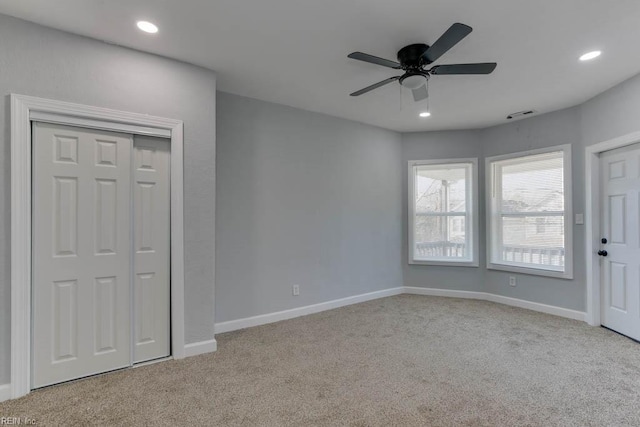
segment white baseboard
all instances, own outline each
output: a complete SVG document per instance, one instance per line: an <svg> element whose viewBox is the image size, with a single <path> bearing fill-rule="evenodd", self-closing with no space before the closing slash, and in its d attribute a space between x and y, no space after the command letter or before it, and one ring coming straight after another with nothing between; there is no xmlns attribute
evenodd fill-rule
<svg viewBox="0 0 640 427"><path fill-rule="evenodd" d="M414 287L410 287L404 286L404 293L408 294L421 295L434 296L471 299L486 300L486 293L482 292L468 291L453 290L430 288Z"/></svg>
<svg viewBox="0 0 640 427"><path fill-rule="evenodd" d="M404 287L393 288L349 297L297 308L272 313L218 323L215 326L215 333L218 334L280 321L333 309L345 306L390 296L398 295L404 293Z"/></svg>
<svg viewBox="0 0 640 427"><path fill-rule="evenodd" d="M9 384L2 384L4 385L0 385L0 402L8 400L11 398L11 385Z"/></svg>
<svg viewBox="0 0 640 427"><path fill-rule="evenodd" d="M567 318L582 321L586 321L586 313L579 311L518 299L485 292L463 291L430 288L412 287L404 287L405 293L411 294L471 299L484 300L502 304L531 310Z"/></svg>
<svg viewBox="0 0 640 427"><path fill-rule="evenodd" d="M499 303L549 314L567 318L575 320L586 321L586 313L581 311L574 310L555 306L518 299L495 294L487 293L485 299L488 301Z"/></svg>
<svg viewBox="0 0 640 427"><path fill-rule="evenodd" d="M529 301L483 292L440 289L433 288L411 287L404 286L345 298L307 306L261 315L218 323L215 326L215 333L218 334L271 323L320 312L358 303L385 297L403 294L408 294L484 300L536 311L576 320L586 321L586 313L579 311Z"/></svg>
<svg viewBox="0 0 640 427"><path fill-rule="evenodd" d="M217 349L217 341L215 339L211 340L203 341L184 345L184 353L185 357L195 356L206 353L215 352Z"/></svg>

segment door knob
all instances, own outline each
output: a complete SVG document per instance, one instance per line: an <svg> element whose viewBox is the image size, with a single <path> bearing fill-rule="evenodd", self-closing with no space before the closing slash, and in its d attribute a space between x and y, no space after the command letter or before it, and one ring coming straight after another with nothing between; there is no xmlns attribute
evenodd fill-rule
<svg viewBox="0 0 640 427"><path fill-rule="evenodd" d="M602 238L601 241L602 244L605 244L609 241L605 238Z"/></svg>
<svg viewBox="0 0 640 427"><path fill-rule="evenodd" d="M600 250L596 253L600 256L606 257L608 254L609 253L605 250Z"/></svg>

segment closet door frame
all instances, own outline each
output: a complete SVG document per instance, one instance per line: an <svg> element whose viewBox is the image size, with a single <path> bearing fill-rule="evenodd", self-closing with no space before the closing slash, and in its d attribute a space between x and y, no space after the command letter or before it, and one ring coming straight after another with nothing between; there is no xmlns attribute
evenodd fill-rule
<svg viewBox="0 0 640 427"><path fill-rule="evenodd" d="M171 154L170 196L171 212L170 235L171 273L170 277L171 287L171 352L174 359L185 358L184 327L184 237L183 214L183 121L146 115L15 94L10 94L11 110L11 271L11 397L16 398L29 394L31 387L31 323L32 214L31 210L32 188L32 173L31 168L32 156L31 121L39 121L81 127L169 138Z"/></svg>

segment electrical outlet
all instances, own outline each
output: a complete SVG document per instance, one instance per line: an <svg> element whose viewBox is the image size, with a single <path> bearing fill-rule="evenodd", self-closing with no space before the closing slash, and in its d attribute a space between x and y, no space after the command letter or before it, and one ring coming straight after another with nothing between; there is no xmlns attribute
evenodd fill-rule
<svg viewBox="0 0 640 427"><path fill-rule="evenodd" d="M292 286L292 292L293 296L298 296L300 292L300 286L296 284Z"/></svg>
<svg viewBox="0 0 640 427"><path fill-rule="evenodd" d="M516 277L514 276L509 276L509 285L513 287L517 286L516 285Z"/></svg>

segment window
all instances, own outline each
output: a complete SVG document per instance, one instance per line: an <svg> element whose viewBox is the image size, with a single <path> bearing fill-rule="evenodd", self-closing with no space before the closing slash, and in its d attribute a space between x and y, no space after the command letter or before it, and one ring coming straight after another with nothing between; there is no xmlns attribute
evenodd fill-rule
<svg viewBox="0 0 640 427"><path fill-rule="evenodd" d="M477 266L477 239L475 235L477 227L477 159L456 159L458 160L409 161L409 263L414 264L458 265Z"/></svg>
<svg viewBox="0 0 640 427"><path fill-rule="evenodd" d="M487 200L489 230L487 234L489 253L487 262L489 268L567 278L572 278L571 240L571 198L570 145L512 155L487 158L488 183Z"/></svg>

